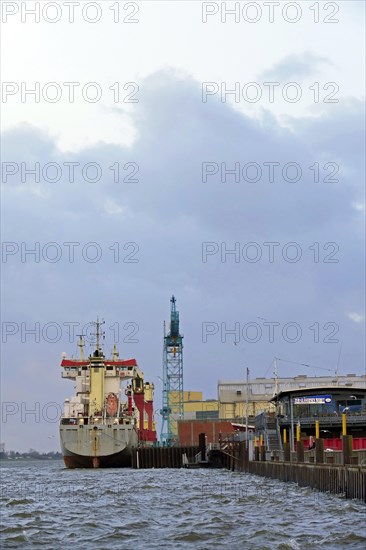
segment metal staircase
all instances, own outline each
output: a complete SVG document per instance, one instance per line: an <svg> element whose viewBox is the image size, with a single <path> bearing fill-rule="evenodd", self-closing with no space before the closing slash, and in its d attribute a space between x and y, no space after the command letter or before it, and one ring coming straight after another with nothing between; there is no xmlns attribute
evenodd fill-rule
<svg viewBox="0 0 366 550"><path fill-rule="evenodd" d="M266 446L268 451L281 451L280 439L278 436L278 429L276 419L268 418L267 416L265 424L265 438Z"/></svg>
<svg viewBox="0 0 366 550"><path fill-rule="evenodd" d="M271 452L274 451L282 451L282 443L280 435L280 431L278 422L277 417L264 413L262 413L256 417L256 429L257 433L261 433L263 436L263 440L266 447L267 451Z"/></svg>

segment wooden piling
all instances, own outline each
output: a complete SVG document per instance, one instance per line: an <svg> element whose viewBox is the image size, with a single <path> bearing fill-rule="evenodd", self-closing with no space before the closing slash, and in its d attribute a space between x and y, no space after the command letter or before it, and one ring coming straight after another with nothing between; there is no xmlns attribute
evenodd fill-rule
<svg viewBox="0 0 366 550"><path fill-rule="evenodd" d="M323 464L324 462L324 440L322 439L318 439L316 440L315 451L315 462L318 464Z"/></svg>
<svg viewBox="0 0 366 550"><path fill-rule="evenodd" d="M206 460L206 437L205 433L200 433L199 436L199 451L201 454L201 460L204 461Z"/></svg>
<svg viewBox="0 0 366 550"><path fill-rule="evenodd" d="M283 444L284 457L284 461L286 462L290 462L291 460L291 453L290 444L291 443L287 442Z"/></svg>
<svg viewBox="0 0 366 550"><path fill-rule="evenodd" d="M299 463L303 463L304 461L304 442L300 440L298 440L297 443L297 450L296 448L297 454L297 462Z"/></svg>
<svg viewBox="0 0 366 550"><path fill-rule="evenodd" d="M344 465L349 464L351 463L352 451L352 447L353 445L352 440L352 436L347 435L343 435L342 438L342 445L343 459L343 463Z"/></svg>
<svg viewBox="0 0 366 550"><path fill-rule="evenodd" d="M262 461L266 461L266 448L263 444L260 448L260 460Z"/></svg>

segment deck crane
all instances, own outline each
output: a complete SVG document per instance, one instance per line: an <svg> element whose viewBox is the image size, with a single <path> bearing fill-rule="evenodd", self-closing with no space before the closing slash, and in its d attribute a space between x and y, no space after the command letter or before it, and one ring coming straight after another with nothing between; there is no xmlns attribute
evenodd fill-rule
<svg viewBox="0 0 366 550"><path fill-rule="evenodd" d="M163 391L162 408L160 412L162 419L161 436L160 438L162 443L167 446L173 446L178 444L178 420L182 420L184 415L183 371L183 336L179 331L179 313L176 308L176 299L173 294L170 300L171 304L171 313L169 330L167 334L164 326L163 357Z"/></svg>

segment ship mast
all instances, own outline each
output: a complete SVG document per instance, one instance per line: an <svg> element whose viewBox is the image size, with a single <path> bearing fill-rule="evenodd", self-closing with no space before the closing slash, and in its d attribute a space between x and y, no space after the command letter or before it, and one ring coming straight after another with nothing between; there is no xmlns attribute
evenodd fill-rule
<svg viewBox="0 0 366 550"><path fill-rule="evenodd" d="M83 361L84 359L84 346L83 335L81 334L82 335L78 335L79 339L78 346L80 348L79 357L80 361Z"/></svg>
<svg viewBox="0 0 366 550"><path fill-rule="evenodd" d="M100 327L100 323L98 318L97 316L96 327L96 348L98 351L99 353L100 349L100 333L99 331Z"/></svg>
<svg viewBox="0 0 366 550"><path fill-rule="evenodd" d="M274 395L277 395L278 393L278 370L277 361L277 357L274 357L274 374L275 380Z"/></svg>

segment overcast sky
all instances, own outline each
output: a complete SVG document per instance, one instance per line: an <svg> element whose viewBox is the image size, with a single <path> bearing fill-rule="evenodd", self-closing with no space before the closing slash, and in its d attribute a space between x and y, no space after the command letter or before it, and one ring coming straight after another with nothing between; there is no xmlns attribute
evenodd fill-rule
<svg viewBox="0 0 366 550"><path fill-rule="evenodd" d="M242 12L248 2L241 2L238 22L220 12L220 3L146 1L120 5L120 14L110 9L116 2L96 3L100 10L85 12L88 18L101 17L95 24L84 20L76 6L73 24L62 1L58 10L40 14L39 24L24 12L3 14L3 45L2 206L2 439L8 449L58 449L58 424L52 421L56 409L73 391L72 383L61 380L60 353L76 354L77 350L70 323L78 323L74 335L98 316L105 319L106 352L118 338L121 357L136 357L147 379L155 383L155 410L161 407L162 346L163 320L169 320L171 294L175 293L184 335L184 389L203 390L205 398L216 398L218 379L241 380L247 366L251 377L273 376L273 356L319 367L310 369L281 361L279 376L334 374L339 359L340 373L365 374L364 247L364 4L358 1L319 3L319 14L309 8L314 2L281 3L271 23L268 10ZM39 101L25 91L40 88ZM40 337L27 333L38 322ZM70 84L74 83L75 102L70 102ZM37 168L39 177L26 171ZM46 21L59 15L59 22ZM25 414L35 408L36 415Z"/></svg>

